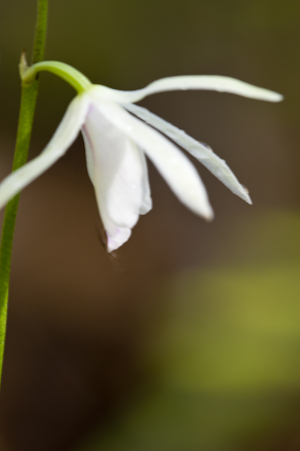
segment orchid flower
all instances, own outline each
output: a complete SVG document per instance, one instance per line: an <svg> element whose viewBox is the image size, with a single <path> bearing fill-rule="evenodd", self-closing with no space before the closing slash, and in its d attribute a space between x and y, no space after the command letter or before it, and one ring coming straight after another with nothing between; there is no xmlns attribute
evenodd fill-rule
<svg viewBox="0 0 300 451"><path fill-rule="evenodd" d="M81 131L84 141L88 174L94 186L99 211L107 236L107 252L115 250L128 240L131 234L131 230L138 221L139 215L147 213L152 207L152 203L145 155L152 161L180 201L197 214L209 220L213 218L213 212L204 186L198 173L190 161L173 142L185 149L205 166L234 193L251 204L250 196L223 160L218 157L208 146L195 140L174 126L145 109L134 104L149 95L165 91L194 89L211 90L232 93L251 98L275 102L280 101L282 96L274 92L254 86L232 78L219 76L179 76L160 79L141 89L134 91L120 91L100 85L94 85L83 75L71 67L59 62L42 62L28 68L24 63L21 67L21 75L24 83L42 70L53 72L66 80L78 91L78 95L73 99L53 137L40 155L7 177L0 185L0 208L4 206L10 199L62 157Z"/></svg>

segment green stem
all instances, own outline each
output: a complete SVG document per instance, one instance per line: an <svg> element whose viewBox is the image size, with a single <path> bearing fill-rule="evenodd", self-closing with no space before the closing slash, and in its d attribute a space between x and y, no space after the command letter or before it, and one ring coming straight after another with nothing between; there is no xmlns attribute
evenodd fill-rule
<svg viewBox="0 0 300 451"><path fill-rule="evenodd" d="M76 69L69 65L61 62L53 61L44 61L33 65L28 68L26 61L23 57L20 64L20 71L21 77L24 83L29 83L36 79L37 75L40 71L47 71L52 73L58 76L63 79L68 83L79 93L83 92L90 88L93 84L83 74Z"/></svg>
<svg viewBox="0 0 300 451"><path fill-rule="evenodd" d="M38 0L38 7L36 25L34 41L33 52L32 63L34 64L40 62L44 59L44 55L46 39L47 28L48 12L48 0Z"/></svg>
<svg viewBox="0 0 300 451"><path fill-rule="evenodd" d="M0 384L1 382L6 330L7 311L12 248L15 224L19 199L19 195L17 195L6 206L3 224L0 248ZM14 171L26 163L30 141L39 85L39 81L34 79L27 83L22 83L21 101L15 152L12 171ZM48 0L38 0L38 11L34 43L33 62L37 63L43 60L46 40Z"/></svg>

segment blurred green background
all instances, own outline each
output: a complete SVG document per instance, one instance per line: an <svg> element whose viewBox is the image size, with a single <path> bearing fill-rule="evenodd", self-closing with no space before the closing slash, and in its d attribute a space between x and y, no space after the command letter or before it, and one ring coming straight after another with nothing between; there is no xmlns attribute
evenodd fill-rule
<svg viewBox="0 0 300 451"><path fill-rule="evenodd" d="M231 76L283 93L286 101L276 105L214 92L184 92L164 93L147 98L141 104L210 146L223 158L249 190L254 204L251 208L231 193L195 161L207 188L217 218L209 225L181 205L150 163L154 209L139 221L129 242L117 252L117 260L110 260L96 237L99 220L93 189L86 173L82 138L78 139L63 159L22 192L14 246L7 341L0 409L0 451L299 451L300 447L300 208L299 157L300 65L300 4L298 0L151 0L49 0L49 26L46 59L60 60L75 66L94 82L121 89L137 89L160 77L188 74L215 74ZM36 0L0 1L0 178L10 173L17 122L20 92L18 62L23 47L31 52L36 9ZM37 155L53 134L74 92L64 82L49 74L42 74L39 98L30 156Z"/></svg>

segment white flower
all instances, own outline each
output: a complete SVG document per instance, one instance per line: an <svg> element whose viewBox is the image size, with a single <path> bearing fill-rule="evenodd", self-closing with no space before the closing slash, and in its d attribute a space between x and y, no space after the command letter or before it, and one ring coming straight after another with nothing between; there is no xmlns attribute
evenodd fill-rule
<svg viewBox="0 0 300 451"><path fill-rule="evenodd" d="M250 197L226 164L207 146L191 138L182 131L143 108L133 104L148 95L164 91L188 89L199 89L223 91L258 99L276 102L282 98L279 94L247 84L231 78L216 76L179 76L158 80L143 89L128 92L115 90L99 85L91 85L76 96L69 106L57 130L49 143L40 155L7 177L0 185L0 208L22 189L46 170L65 153L81 131L84 139L88 173L94 186L99 210L107 236L107 248L109 252L121 246L131 236L131 230L138 220L140 214L146 214L152 207L145 155L150 158L178 198L195 213L209 219L213 218L213 212L209 202L205 188L195 168L186 156L160 132L185 149L203 164L233 192L250 204Z"/></svg>

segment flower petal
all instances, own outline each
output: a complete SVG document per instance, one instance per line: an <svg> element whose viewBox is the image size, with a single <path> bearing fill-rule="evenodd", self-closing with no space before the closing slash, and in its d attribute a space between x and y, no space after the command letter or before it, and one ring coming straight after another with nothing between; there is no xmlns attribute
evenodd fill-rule
<svg viewBox="0 0 300 451"><path fill-rule="evenodd" d="M143 167L143 171L142 186L143 192L142 203L140 209L140 214L145 214L149 212L152 208L152 202L151 193L148 175L148 169L147 165L146 158L143 151L139 150L142 163Z"/></svg>
<svg viewBox="0 0 300 451"><path fill-rule="evenodd" d="M148 170L145 155L140 149L139 152L143 169L142 186L142 202L140 208L139 213L144 215L149 212L152 208L152 202L150 186L148 176ZM86 157L87 170L92 183L94 184L94 169L93 152L88 138L83 128L81 131L82 133L85 147Z"/></svg>
<svg viewBox="0 0 300 451"><path fill-rule="evenodd" d="M107 224L107 252L111 252L117 249L121 246L126 242L127 242L131 235L131 228L127 227L118 227L114 224L112 223L108 226Z"/></svg>
<svg viewBox="0 0 300 451"><path fill-rule="evenodd" d="M145 88L133 91L123 91L112 89L98 84L99 95L103 98L120 103L136 102L141 100L145 97L149 95L161 92L177 90L214 90L220 92L226 92L239 95L246 97L268 101L277 102L282 100L283 96L275 92L249 84L239 80L230 77L222 76L197 75L195 76L178 76L163 78L153 82Z"/></svg>
<svg viewBox="0 0 300 451"><path fill-rule="evenodd" d="M85 150L86 160L87 171L91 181L94 185L94 165L93 150L90 143L89 139L83 127L81 131L83 138Z"/></svg>
<svg viewBox="0 0 300 451"><path fill-rule="evenodd" d="M108 246L109 250L115 249L128 239L130 235L130 230L136 223L139 217L139 212L143 202L143 181L144 169L140 152L135 143L117 128L101 114L96 107L91 106L83 129L87 151L89 162L88 164L95 190L99 209L103 224L108 236Z"/></svg>
<svg viewBox="0 0 300 451"><path fill-rule="evenodd" d="M206 146L189 136L183 131L144 108L133 104L126 104L123 105L126 109L140 118L166 135L186 150L197 159L223 183L234 193L250 204L252 203L250 198L244 187L239 182L224 160L220 159L208 146Z"/></svg>
<svg viewBox="0 0 300 451"><path fill-rule="evenodd" d="M0 184L0 208L3 206L26 186L44 172L62 156L76 138L85 119L89 104L89 100L87 96L83 94L75 98L70 104L61 122L52 138L40 155L11 174Z"/></svg>
<svg viewBox="0 0 300 451"><path fill-rule="evenodd" d="M128 113L121 107L115 103L103 100L96 102L97 108L112 124L135 142L139 147L143 149L156 166L174 192L183 203L196 213L208 219L212 219L213 213L207 195L205 188L196 170L192 164L180 150L159 133L150 127Z"/></svg>

